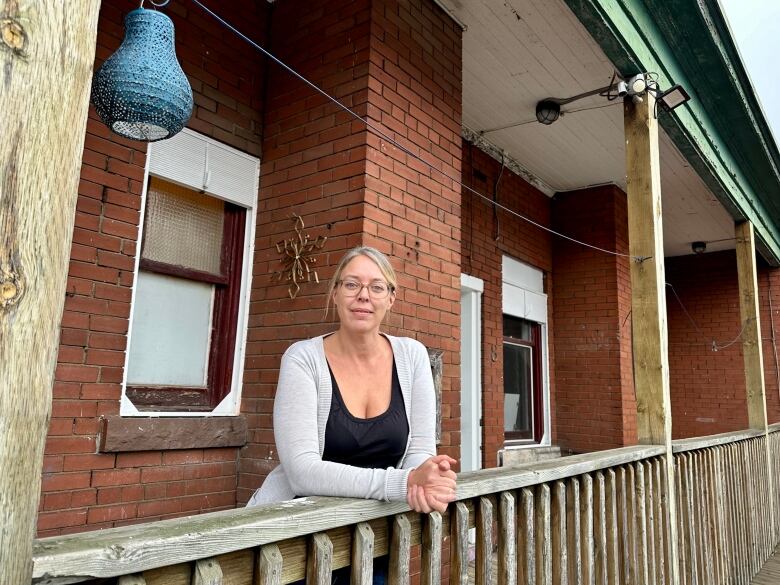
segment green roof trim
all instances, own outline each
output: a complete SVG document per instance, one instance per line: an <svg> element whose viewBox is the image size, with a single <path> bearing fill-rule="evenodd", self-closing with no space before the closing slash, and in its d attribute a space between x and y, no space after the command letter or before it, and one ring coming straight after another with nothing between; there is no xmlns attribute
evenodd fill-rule
<svg viewBox="0 0 780 585"><path fill-rule="evenodd" d="M780 155L720 8L716 0L565 0L623 76L642 72L657 72L662 89L678 83L685 87L693 99L670 113L659 113L661 125L693 168L736 220L749 220L754 224L759 251L770 264L780 266Z"/></svg>

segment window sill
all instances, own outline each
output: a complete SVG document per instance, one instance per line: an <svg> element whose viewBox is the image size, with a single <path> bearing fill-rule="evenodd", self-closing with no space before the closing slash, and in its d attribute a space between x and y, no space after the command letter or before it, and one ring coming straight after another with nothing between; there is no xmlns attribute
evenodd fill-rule
<svg viewBox="0 0 780 585"><path fill-rule="evenodd" d="M247 443L247 421L243 416L223 417L193 417L171 418L158 417L150 418L110 416L102 418L98 452L122 452L232 447L241 447Z"/></svg>

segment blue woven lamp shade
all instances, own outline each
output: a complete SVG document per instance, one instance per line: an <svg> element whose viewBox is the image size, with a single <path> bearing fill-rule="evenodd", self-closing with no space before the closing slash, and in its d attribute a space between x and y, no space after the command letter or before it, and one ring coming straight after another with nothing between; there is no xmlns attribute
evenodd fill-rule
<svg viewBox="0 0 780 585"><path fill-rule="evenodd" d="M129 12L125 19L125 38L117 51L106 60L94 76L92 87L92 101L102 121L114 132L128 138L148 142L170 138L181 130L190 118L193 106L192 91L188 80L178 63L175 52L173 22L165 15L157 11L140 8Z"/></svg>

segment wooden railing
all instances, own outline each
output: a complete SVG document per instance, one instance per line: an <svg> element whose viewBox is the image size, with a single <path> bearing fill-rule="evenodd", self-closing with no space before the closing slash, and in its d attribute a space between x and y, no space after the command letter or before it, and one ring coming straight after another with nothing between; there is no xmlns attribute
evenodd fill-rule
<svg viewBox="0 0 780 585"><path fill-rule="evenodd" d="M335 498L308 498L271 506L227 511L140 525L38 540L35 544L34 583L60 584L119 578L120 585L221 584L283 584L306 578L310 583L329 584L332 570L351 565L353 584L371 584L372 558L390 554L390 583L409 583L412 548L420 544L421 584L437 585L448 570L450 584L467 584L471 570L478 585L670 583L671 548L663 446L638 446L580 455L510 469L498 468L460 475L457 502L444 514L417 515L404 504ZM674 442L680 583L748 583L778 543L780 480L767 467L767 437L762 433L750 431ZM773 428L769 440L772 464L780 466L780 428ZM477 528L474 564L469 564L469 527Z"/></svg>

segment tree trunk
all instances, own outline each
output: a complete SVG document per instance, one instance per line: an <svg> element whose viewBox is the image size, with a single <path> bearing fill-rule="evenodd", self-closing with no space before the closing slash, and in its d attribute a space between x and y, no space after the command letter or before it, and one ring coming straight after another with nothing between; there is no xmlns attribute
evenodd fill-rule
<svg viewBox="0 0 780 585"><path fill-rule="evenodd" d="M40 491L43 452L51 410L51 392L55 368L88 107L91 76L94 62L99 0L64 2L57 0L0 0L0 189L0 471L0 583L29 583L32 575L32 549Z"/></svg>

